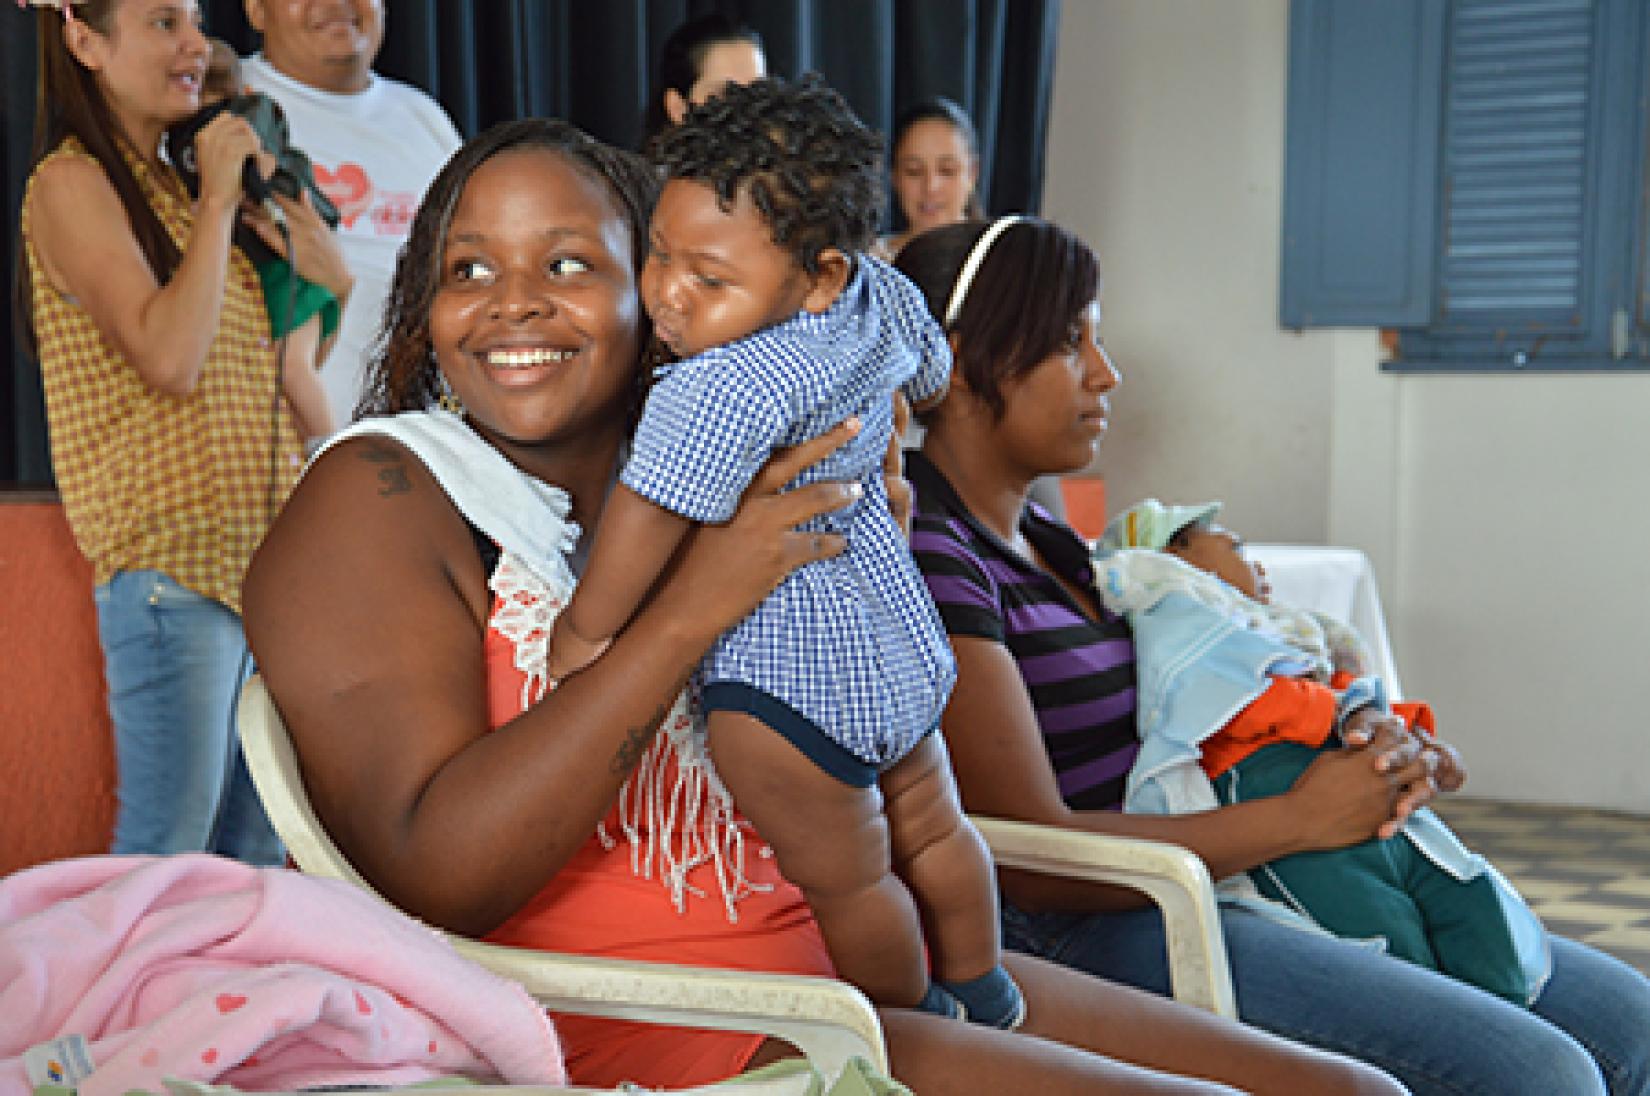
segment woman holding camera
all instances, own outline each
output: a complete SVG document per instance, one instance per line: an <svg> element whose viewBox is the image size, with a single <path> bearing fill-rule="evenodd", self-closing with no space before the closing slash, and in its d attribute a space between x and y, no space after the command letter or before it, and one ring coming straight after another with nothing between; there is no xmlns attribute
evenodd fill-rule
<svg viewBox="0 0 1650 1096"><path fill-rule="evenodd" d="M67 519L79 548L92 564L119 774L119 804L113 850L118 853L217 852L266 865L283 857L239 756L232 715L249 664L239 614L241 581L247 562L299 471L301 448L284 403L258 275L230 238L240 207L242 167L259 145L246 121L224 113L203 128L195 141L201 179L198 200L159 153L164 130L198 110L208 51L193 0L33 0L38 12L40 71L34 163L22 207L18 302L44 381L53 464ZM301 275L324 285L347 285L347 273L322 221L304 204L283 202Z"/></svg>

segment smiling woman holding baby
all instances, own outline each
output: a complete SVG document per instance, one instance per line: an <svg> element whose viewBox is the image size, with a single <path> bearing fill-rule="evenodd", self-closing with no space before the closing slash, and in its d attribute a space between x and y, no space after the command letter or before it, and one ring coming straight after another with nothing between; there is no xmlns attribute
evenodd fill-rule
<svg viewBox="0 0 1650 1096"><path fill-rule="evenodd" d="M835 479L782 488L858 432L843 425L767 459L726 520L694 526L643 603L590 664L550 688L546 634L587 563L589 531L602 523L638 416L650 331L638 290L656 181L648 166L559 123L540 119L504 124L468 142L438 176L419 211L394 284L385 352L373 371L374 416L352 426L311 466L256 557L247 580L248 626L262 671L292 735L317 812L350 861L391 901L436 925L524 947L780 972L831 974L830 953L800 889L782 877L759 835L720 790L681 696L705 651L794 570L841 553L843 537L796 527L848 505L856 495ZM1026 956L1004 957L1027 1002L1024 1025L1011 1033L899 1007L882 1010L893 1072L918 1092L1230 1092L1395 1092L1374 1070ZM715 1081L791 1052L754 1034L660 1028L578 1017L556 1018L576 1084L683 1086ZM457 400L461 415L435 409Z"/></svg>

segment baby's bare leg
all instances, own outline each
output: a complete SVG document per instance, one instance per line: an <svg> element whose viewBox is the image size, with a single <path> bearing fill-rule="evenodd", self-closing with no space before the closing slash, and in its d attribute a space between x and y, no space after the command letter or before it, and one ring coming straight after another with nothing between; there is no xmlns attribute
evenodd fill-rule
<svg viewBox="0 0 1650 1096"><path fill-rule="evenodd" d="M882 796L877 787L856 788L836 780L771 727L744 713L713 710L706 721L714 766L742 812L774 850L781 873L801 890L810 904L839 975L859 987L878 1004L913 1007L922 1000L928 985L918 913L905 884L891 871L888 828L882 812Z"/></svg>
<svg viewBox="0 0 1650 1096"><path fill-rule="evenodd" d="M1022 1022L1025 1004L1017 986L1001 965L997 896L993 865L987 846L962 811L940 735L932 733L881 777L893 847L894 870L910 887L918 905L938 987L961 1002L969 1019L989 1026L1011 1028Z"/></svg>
<svg viewBox="0 0 1650 1096"><path fill-rule="evenodd" d="M997 895L993 864L986 844L962 811L939 734L930 734L880 778L892 846L894 870L911 889L918 904L933 969L946 982L968 981L987 973L999 963L1000 944Z"/></svg>

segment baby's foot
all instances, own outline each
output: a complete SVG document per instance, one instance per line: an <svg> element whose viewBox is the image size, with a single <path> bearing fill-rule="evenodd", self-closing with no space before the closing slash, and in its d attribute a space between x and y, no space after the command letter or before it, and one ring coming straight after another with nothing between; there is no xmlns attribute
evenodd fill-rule
<svg viewBox="0 0 1650 1096"><path fill-rule="evenodd" d="M923 998L916 1007L920 1010L951 1019L964 1020L968 1018L968 1014L960 1001L947 990L937 983L931 982Z"/></svg>
<svg viewBox="0 0 1650 1096"><path fill-rule="evenodd" d="M1025 1003L1020 989L1000 963L984 975L964 982L941 982L937 986L963 1005L966 1020L1006 1030L1012 1030L1020 1026L1025 1016Z"/></svg>

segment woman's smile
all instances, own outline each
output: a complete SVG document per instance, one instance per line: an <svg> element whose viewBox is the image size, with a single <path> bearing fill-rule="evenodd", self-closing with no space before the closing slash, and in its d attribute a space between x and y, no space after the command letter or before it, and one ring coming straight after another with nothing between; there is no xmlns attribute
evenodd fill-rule
<svg viewBox="0 0 1650 1096"><path fill-rule="evenodd" d="M572 359L578 351L545 347L508 347L486 350L482 356L486 364L496 369L512 371L520 371L557 365Z"/></svg>
<svg viewBox="0 0 1650 1096"><path fill-rule="evenodd" d="M530 337L519 335L512 337L483 339L462 348L476 363L479 372L489 383L503 388L519 390L557 382L570 375L580 352L576 340L565 334L555 338L541 333Z"/></svg>
<svg viewBox="0 0 1650 1096"><path fill-rule="evenodd" d="M175 70L169 75L169 81L176 88L193 97L198 98L206 67L204 60L197 63L193 63Z"/></svg>

